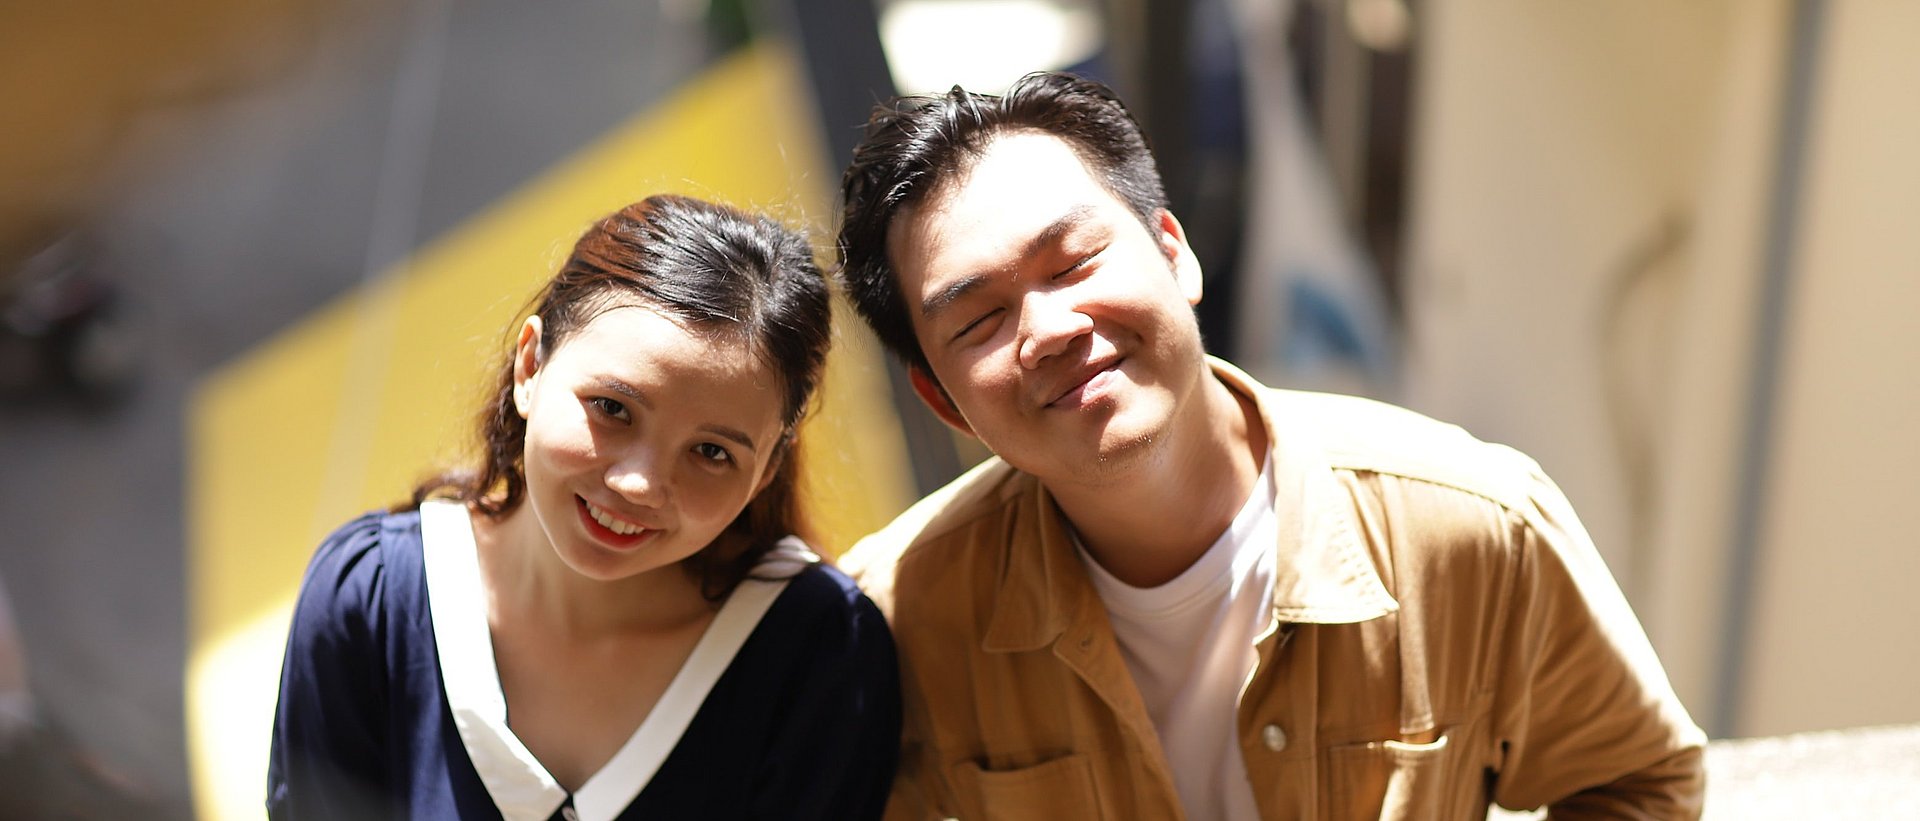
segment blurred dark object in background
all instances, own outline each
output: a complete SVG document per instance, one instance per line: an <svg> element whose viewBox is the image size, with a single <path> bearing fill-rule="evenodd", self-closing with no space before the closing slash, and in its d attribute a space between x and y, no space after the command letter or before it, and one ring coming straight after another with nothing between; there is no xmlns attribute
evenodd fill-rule
<svg viewBox="0 0 1920 821"><path fill-rule="evenodd" d="M166 819L183 817L149 796L145 788L86 753L79 744L57 728L34 725L13 737L0 737L0 819Z"/></svg>
<svg viewBox="0 0 1920 821"><path fill-rule="evenodd" d="M77 2L0 4L0 204L0 403L80 398L93 408L124 393L136 368L140 339L132 332L120 290L94 264L100 258L74 230L124 194L149 163L134 151L142 142L141 124L157 112L188 111L285 79L314 54L323 34L338 28L337 20L363 18L375 4L346 0L283 0L266 4L234 0L200 0L160 5Z"/></svg>
<svg viewBox="0 0 1920 821"><path fill-rule="evenodd" d="M109 406L124 398L136 381L141 343L131 313L115 285L94 265L98 257L82 236L66 233L0 270L0 398L13 402L51 398L86 399L88 407Z"/></svg>

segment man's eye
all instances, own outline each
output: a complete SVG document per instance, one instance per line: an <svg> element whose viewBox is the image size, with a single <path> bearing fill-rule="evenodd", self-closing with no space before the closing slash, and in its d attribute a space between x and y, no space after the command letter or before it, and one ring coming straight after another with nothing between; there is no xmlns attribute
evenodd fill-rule
<svg viewBox="0 0 1920 821"><path fill-rule="evenodd" d="M716 463L725 464L733 462L733 457L724 447L711 443L703 443L695 446L695 451L703 458Z"/></svg>
<svg viewBox="0 0 1920 821"><path fill-rule="evenodd" d="M1079 258L1068 267L1055 275L1055 279L1066 277L1081 271L1100 253L1097 251Z"/></svg>
<svg viewBox="0 0 1920 821"><path fill-rule="evenodd" d="M979 317L968 323L952 336L952 340L958 340L969 335L975 330L981 327L990 319L999 313L995 310Z"/></svg>

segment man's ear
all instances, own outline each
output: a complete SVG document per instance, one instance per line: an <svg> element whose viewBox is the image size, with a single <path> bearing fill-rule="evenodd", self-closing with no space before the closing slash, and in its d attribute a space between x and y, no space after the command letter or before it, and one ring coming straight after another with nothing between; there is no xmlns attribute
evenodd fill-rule
<svg viewBox="0 0 1920 821"><path fill-rule="evenodd" d="M936 380L923 368L911 365L907 368L911 385L916 393L938 418L962 433L971 436L975 435L971 427Z"/></svg>
<svg viewBox="0 0 1920 821"><path fill-rule="evenodd" d="M513 356L514 401L520 416L524 418L529 416L531 408L531 397L535 380L545 356L541 342L543 327L540 317L536 315L527 317L520 329Z"/></svg>
<svg viewBox="0 0 1920 821"><path fill-rule="evenodd" d="M1198 305L1202 295L1202 271L1185 235L1183 227L1168 209L1159 209L1157 215L1155 235L1163 255L1167 259L1178 284L1190 305Z"/></svg>

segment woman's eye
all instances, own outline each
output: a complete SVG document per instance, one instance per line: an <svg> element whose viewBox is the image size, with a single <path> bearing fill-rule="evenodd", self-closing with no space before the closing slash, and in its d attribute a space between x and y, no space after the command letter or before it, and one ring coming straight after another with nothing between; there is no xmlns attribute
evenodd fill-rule
<svg viewBox="0 0 1920 821"><path fill-rule="evenodd" d="M627 414L624 406L617 401L607 397L592 397L588 399L588 404L603 414L612 418L624 420Z"/></svg>
<svg viewBox="0 0 1920 821"><path fill-rule="evenodd" d="M717 444L709 443L703 443L695 446L695 451L703 458L709 461L722 464L731 463L734 459L727 450Z"/></svg>

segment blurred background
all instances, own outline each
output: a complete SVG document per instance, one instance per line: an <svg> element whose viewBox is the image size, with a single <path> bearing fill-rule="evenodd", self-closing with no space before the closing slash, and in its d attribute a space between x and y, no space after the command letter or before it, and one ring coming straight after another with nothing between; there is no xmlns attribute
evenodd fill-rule
<svg viewBox="0 0 1920 821"><path fill-rule="evenodd" d="M1920 645L1899 625L1920 622L1920 530L1906 518L1920 494L1920 329L1906 317L1920 306L1920 50L1920 3L1891 0L1623 0L1607 3L1435 0L591 0L530 4L491 0L187 0L162 6L81 0L0 7L0 743L0 818L258 818L280 651L299 573L318 538L358 511L395 502L431 467L461 458L481 380L517 310L590 220L649 193L675 190L769 211L830 238L837 178L873 102L896 92L997 91L1029 69L1074 69L1116 86L1151 133L1174 204L1207 271L1201 318L1211 348L1277 385L1360 393L1401 403L1530 452L1572 497L1697 720L1717 739L1920 722ZM808 432L809 495L835 551L983 456L926 415L850 312L843 311L823 405Z"/></svg>

